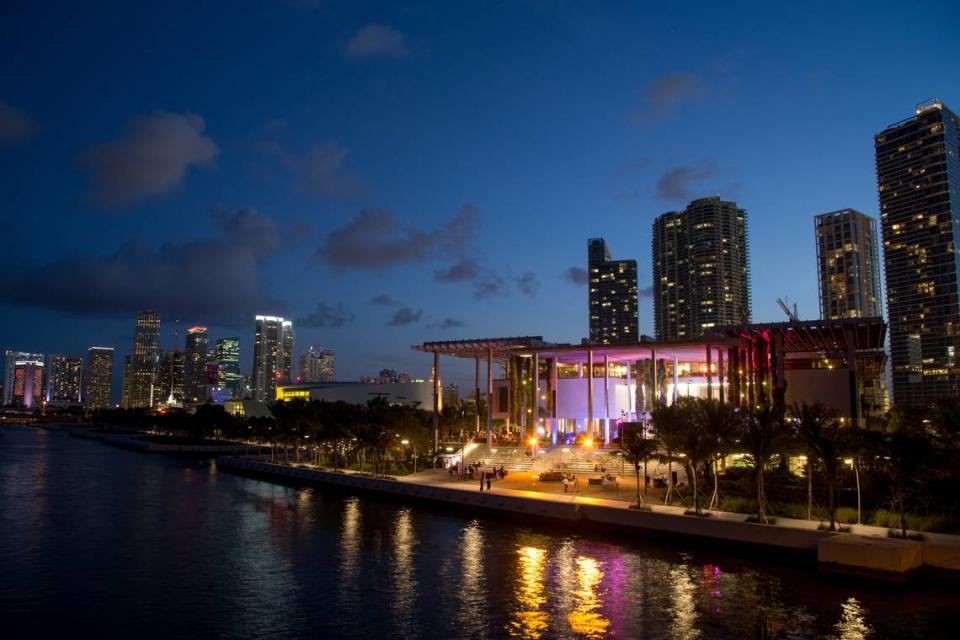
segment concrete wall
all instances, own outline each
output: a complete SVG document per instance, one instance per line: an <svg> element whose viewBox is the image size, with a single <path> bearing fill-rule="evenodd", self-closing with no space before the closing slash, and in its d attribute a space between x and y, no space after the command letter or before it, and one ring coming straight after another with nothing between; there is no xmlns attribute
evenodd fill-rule
<svg viewBox="0 0 960 640"><path fill-rule="evenodd" d="M800 402L814 403L818 402L834 409L845 415L850 416L850 395L849 372L846 368L831 369L803 369L789 370L785 371L786 389L786 401L788 406Z"/></svg>

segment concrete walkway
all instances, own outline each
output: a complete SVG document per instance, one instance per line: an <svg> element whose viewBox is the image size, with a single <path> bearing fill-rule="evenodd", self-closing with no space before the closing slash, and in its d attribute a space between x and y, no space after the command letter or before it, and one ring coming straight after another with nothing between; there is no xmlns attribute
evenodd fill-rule
<svg viewBox="0 0 960 640"><path fill-rule="evenodd" d="M506 478L492 481L492 491L498 494L574 504L589 504L626 509L636 502L636 483L634 478L620 478L620 489L607 489L587 483L587 478L598 474L579 474L579 491L574 493L571 487L565 494L561 482L541 482L536 479L537 474L530 472L509 472ZM429 470L400 477L396 480L431 486L441 486L479 493L479 479L462 479L442 471ZM663 505L663 490L652 490L643 499L652 512L683 516L690 507ZM823 521L798 519L775 516L775 523L767 526L789 528L813 531L818 530ZM850 534L888 538L888 528L869 525L845 525ZM753 514L710 510L711 517L734 522L746 522ZM948 534L924 533L925 539L939 539L944 542L960 543L960 537ZM709 499L709 495L700 498L704 513Z"/></svg>
<svg viewBox="0 0 960 640"><path fill-rule="evenodd" d="M702 519L686 515L686 507L654 504L647 510L630 509L634 493L610 496L599 487L587 485L592 491L565 494L552 483L538 481L531 474L513 473L503 480L494 480L490 491L480 489L480 479L462 479L441 471L432 470L394 478L328 470L308 465L273 464L257 456L230 456L216 459L225 469L336 486L469 508L508 513L525 517L565 521L575 525L595 524L622 530L641 530L671 537L705 538L753 546L786 549L806 553L816 552L822 569L902 580L922 568L955 578L960 576L960 536L926 533L923 541L888 538L885 527L854 526L849 534L819 530L820 522L778 517L772 525L748 522L748 514L714 511Z"/></svg>

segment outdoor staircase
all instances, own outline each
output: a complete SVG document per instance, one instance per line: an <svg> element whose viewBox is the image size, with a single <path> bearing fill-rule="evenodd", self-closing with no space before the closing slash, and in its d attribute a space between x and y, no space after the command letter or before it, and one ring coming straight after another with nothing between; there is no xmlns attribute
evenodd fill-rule
<svg viewBox="0 0 960 640"><path fill-rule="evenodd" d="M599 449L580 447L553 447L538 463L550 470L584 474L597 473L596 466L601 465L605 467L608 474L620 474L622 462L619 449ZM625 472L629 472L628 464L622 467Z"/></svg>
<svg viewBox="0 0 960 640"><path fill-rule="evenodd" d="M486 466L503 467L509 471L532 471L536 462L529 455L529 447L499 446L489 447L485 444L479 444L468 451L465 457L467 465L479 462Z"/></svg>
<svg viewBox="0 0 960 640"><path fill-rule="evenodd" d="M534 472L555 471L566 471L571 473L586 474L598 473L595 470L596 465L603 465L609 474L621 474L621 457L618 449L601 449L578 447L541 447L535 460L530 455L530 447L508 446L495 446L491 448L484 444L478 444L467 451L466 460L467 465L480 461L484 466L503 467L509 471L530 471ZM630 472L628 465L623 467L624 472Z"/></svg>

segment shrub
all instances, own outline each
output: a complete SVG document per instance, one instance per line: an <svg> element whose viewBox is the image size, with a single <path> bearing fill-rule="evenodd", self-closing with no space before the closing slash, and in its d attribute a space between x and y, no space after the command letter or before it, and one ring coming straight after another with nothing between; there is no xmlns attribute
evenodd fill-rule
<svg viewBox="0 0 960 640"><path fill-rule="evenodd" d="M837 507L836 517L839 522L847 524L855 524L857 521L857 511L855 508L843 507Z"/></svg>
<svg viewBox="0 0 960 640"><path fill-rule="evenodd" d="M724 496L720 501L719 510L738 513L754 513L756 510L756 501L748 498L733 496Z"/></svg>

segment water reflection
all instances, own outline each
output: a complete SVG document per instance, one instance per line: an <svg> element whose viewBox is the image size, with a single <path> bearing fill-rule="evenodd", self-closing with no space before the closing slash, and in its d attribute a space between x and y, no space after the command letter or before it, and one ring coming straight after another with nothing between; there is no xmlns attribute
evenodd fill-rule
<svg viewBox="0 0 960 640"><path fill-rule="evenodd" d="M840 622L836 626L837 636L838 640L864 640L872 635L872 629L865 619L866 611L855 597L849 597L842 605L842 613Z"/></svg>
<svg viewBox="0 0 960 640"><path fill-rule="evenodd" d="M359 501L355 496L345 500L341 524L339 542L338 590L337 591L338 605L341 610L353 611L360 603L358 584L358 580L361 546L361 511Z"/></svg>
<svg viewBox="0 0 960 640"><path fill-rule="evenodd" d="M322 489L298 490L224 472L213 481L193 461L137 454L78 439L10 429L0 434L0 539L4 563L0 591L0 614L5 630L30 628L34 637L66 637L77 628L93 628L107 619L115 635L146 640L171 638L379 638L533 638L539 640L586 638L703 638L852 639L884 637L953 638L960 621L955 593L919 582L902 591L823 580L809 568L703 549L681 554L652 540L576 536L490 517L474 519L436 509L404 506L371 497L360 500Z"/></svg>
<svg viewBox="0 0 960 640"><path fill-rule="evenodd" d="M460 600L457 617L463 637L482 637L486 635L485 630L487 614L487 599L484 566L484 547L482 530L478 521L472 520L462 532L460 542L460 555L462 566L462 577L460 587Z"/></svg>
<svg viewBox="0 0 960 640"><path fill-rule="evenodd" d="M577 552L573 540L567 539L562 541L554 556L555 578L554 582L555 586L552 595L555 603L556 617L561 620L568 620L577 603L573 587L576 583L576 564Z"/></svg>
<svg viewBox="0 0 960 640"><path fill-rule="evenodd" d="M578 587L576 594L578 601L575 609L568 617L571 628L577 633L586 638L601 638L609 625L609 621L603 616L601 602L597 592L604 575L598 561L588 557L580 556L576 558L577 581Z"/></svg>
<svg viewBox="0 0 960 640"><path fill-rule="evenodd" d="M696 627L697 617L695 595L698 590L685 564L670 569L669 578L672 595L670 610L673 622L670 632L672 637L681 640L686 640L700 637L700 631Z"/></svg>
<svg viewBox="0 0 960 640"><path fill-rule="evenodd" d="M414 606L417 588L417 582L414 576L414 564L415 548L418 543L413 528L411 510L403 507L396 515L394 523L392 577L392 599L391 606L396 627L396 635L403 637L411 637L414 632Z"/></svg>
<svg viewBox="0 0 960 640"><path fill-rule="evenodd" d="M517 577L518 582L514 590L518 608L509 629L511 636L535 639L541 638L548 628L549 617L544 608L546 603L545 590L545 562L546 550L530 546L522 546L518 551L519 573Z"/></svg>

